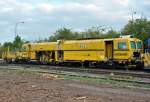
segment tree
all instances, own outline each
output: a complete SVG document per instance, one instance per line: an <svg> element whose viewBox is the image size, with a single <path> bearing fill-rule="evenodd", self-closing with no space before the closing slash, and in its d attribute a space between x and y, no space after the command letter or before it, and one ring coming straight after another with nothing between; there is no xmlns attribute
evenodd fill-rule
<svg viewBox="0 0 150 102"><path fill-rule="evenodd" d="M105 38L116 38L120 36L120 34L116 31L112 29L110 30L105 34Z"/></svg>
<svg viewBox="0 0 150 102"><path fill-rule="evenodd" d="M13 42L6 42L2 45L0 47L0 58L2 55L2 53L8 51L9 48L9 51L14 51L18 50L19 51L21 49L24 42L21 38L20 36L16 36Z"/></svg>
<svg viewBox="0 0 150 102"><path fill-rule="evenodd" d="M16 50L20 50L23 44L23 41L20 36L17 35L15 38L14 42L13 40L13 45Z"/></svg>
<svg viewBox="0 0 150 102"><path fill-rule="evenodd" d="M9 50L13 50L14 46L13 48L13 43L9 42L5 42L1 48L1 50L6 51L8 50L9 47Z"/></svg>
<svg viewBox="0 0 150 102"><path fill-rule="evenodd" d="M99 38L103 33L104 29L103 29L99 27L92 27L90 28L86 31L84 32L87 38Z"/></svg>
<svg viewBox="0 0 150 102"><path fill-rule="evenodd" d="M101 26L97 27L92 27L83 32L74 32L70 29L67 28L63 28L56 31L55 35L49 37L49 41L54 42L52 41L56 41L60 39L73 40L87 38L114 38L119 36L117 32L112 29L107 31L108 32L104 32L106 28L101 28Z"/></svg>
<svg viewBox="0 0 150 102"><path fill-rule="evenodd" d="M55 34L55 35L49 37L49 41L56 41L60 39L70 40L78 38L77 33L74 33L71 29L65 28L60 28L62 29L57 30Z"/></svg>
<svg viewBox="0 0 150 102"><path fill-rule="evenodd" d="M124 25L126 26L122 29L122 33L125 34L131 34L135 37L140 39L143 40L145 46L146 45L147 47L147 40L150 36L150 21L149 21L146 19L137 19L133 21L129 21L127 25Z"/></svg>

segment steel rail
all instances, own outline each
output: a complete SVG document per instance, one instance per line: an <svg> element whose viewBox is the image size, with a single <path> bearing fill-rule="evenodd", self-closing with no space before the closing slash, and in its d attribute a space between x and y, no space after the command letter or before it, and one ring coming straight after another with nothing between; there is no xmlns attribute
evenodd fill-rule
<svg viewBox="0 0 150 102"><path fill-rule="evenodd" d="M129 71L123 70L117 70L107 69L103 69L87 68L74 67L58 66L42 65L37 65L21 64L6 64L3 66L19 66L27 68L31 68L34 67L42 69L57 70L63 71L78 72L85 73L98 74L102 74L107 75L111 74L123 76L129 76L141 78L146 78L150 79L150 74L149 72L137 71L133 71L127 70Z"/></svg>
<svg viewBox="0 0 150 102"><path fill-rule="evenodd" d="M78 74L78 72L71 73L69 70L69 72L60 70L63 72L59 72L55 70L55 71L52 69L48 71L46 70L41 70L43 71L39 70L38 71L38 67L37 70L33 70L30 72L36 72L42 74L50 74L65 75L69 76L82 77L91 78L108 80L108 77L95 76L95 75L92 76L84 73L84 74L79 73L81 74ZM122 82L127 82L131 83L144 84L150 85L150 82L144 81L129 80L125 79L117 78L113 78L109 77L110 81L111 80ZM9 68L5 65L7 68L0 68L3 69L8 70L6 69L11 70L16 70L25 69L30 67L32 67L28 65L26 66L21 67L19 66L14 66L14 65L10 68ZM51 71L52 70L54 71Z"/></svg>

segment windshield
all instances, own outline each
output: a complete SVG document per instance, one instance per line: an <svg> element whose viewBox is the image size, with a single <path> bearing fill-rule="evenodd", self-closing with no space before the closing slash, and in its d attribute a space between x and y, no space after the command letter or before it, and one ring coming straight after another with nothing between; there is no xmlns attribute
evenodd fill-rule
<svg viewBox="0 0 150 102"><path fill-rule="evenodd" d="M130 45L131 43L131 48L134 49L136 49L136 43L134 41L131 41Z"/></svg>
<svg viewBox="0 0 150 102"><path fill-rule="evenodd" d="M126 43L127 42L119 42L118 45L118 49L126 49L127 48Z"/></svg>
<svg viewBox="0 0 150 102"><path fill-rule="evenodd" d="M140 41L138 42L137 43L137 47L138 49L142 49L142 42Z"/></svg>

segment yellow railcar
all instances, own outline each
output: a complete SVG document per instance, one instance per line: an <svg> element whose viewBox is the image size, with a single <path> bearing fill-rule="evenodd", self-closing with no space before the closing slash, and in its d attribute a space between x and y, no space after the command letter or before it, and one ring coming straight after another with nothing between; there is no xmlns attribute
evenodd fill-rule
<svg viewBox="0 0 150 102"><path fill-rule="evenodd" d="M55 51L58 49L56 47L57 43L55 42L47 42L45 43L32 43L28 44L28 51L26 51L30 54L28 54L31 61L32 60L37 61L41 63L51 63L53 61L54 62L56 58L55 57Z"/></svg>
<svg viewBox="0 0 150 102"><path fill-rule="evenodd" d="M42 63L54 63L52 64L61 63L67 63L65 62L71 63L75 62L84 63L91 65L95 65L97 66L102 64L117 65L123 65L123 66L127 65L131 66L130 65L139 67L143 68L144 66L143 58L142 56L143 50L143 46L142 41L136 38L115 38L113 39L98 39L78 40L59 40L56 42L35 43L31 43L23 45L21 52L16 53L16 59L28 59L28 61L34 60L35 61Z"/></svg>
<svg viewBox="0 0 150 102"><path fill-rule="evenodd" d="M2 55L2 59L3 59L7 62L11 63L15 58L16 60L16 53L14 52L10 52L6 51L8 52L3 52Z"/></svg>
<svg viewBox="0 0 150 102"><path fill-rule="evenodd" d="M138 39L134 38L116 38L112 39L102 39L86 40L82 40L66 41L62 41L59 43L58 44L58 61L65 62L77 61L79 62L95 63L96 65L100 65L101 63L106 64L110 64L130 65L137 66L142 68L144 65L143 59L142 56L143 48L142 41Z"/></svg>
<svg viewBox="0 0 150 102"><path fill-rule="evenodd" d="M58 56L59 56L61 57L57 60L61 60L62 59L64 61L82 61L80 62L89 61L103 61L107 60L105 58L105 44L103 40L76 40L74 41L62 41L61 44L57 45L59 46L58 52ZM59 55L59 54L63 54L64 55ZM63 59L61 58L62 56L63 58Z"/></svg>

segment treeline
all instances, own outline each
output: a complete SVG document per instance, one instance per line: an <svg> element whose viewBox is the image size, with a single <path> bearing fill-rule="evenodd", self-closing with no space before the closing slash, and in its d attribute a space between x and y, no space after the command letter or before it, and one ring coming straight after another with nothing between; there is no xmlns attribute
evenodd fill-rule
<svg viewBox="0 0 150 102"><path fill-rule="evenodd" d="M144 43L145 46L147 46L147 41L149 37L150 39L150 21L144 18L140 18L142 19L137 19L132 21L130 20L123 28L120 32L118 32L112 29L111 27L103 26L92 27L82 32L78 32L74 31L71 29L67 28L63 28L59 29L52 35L50 35L50 37L43 40L38 40L34 42L51 42L56 41L60 39L71 40L79 39L92 38L114 38L118 37L122 34L123 35L128 35L128 34L132 35L137 38L141 39ZM10 52L11 51L13 51L20 50L22 44L27 43L29 42L24 41L20 36L16 36L13 42L6 42L2 45L1 45L0 49L1 53L3 51L7 51L9 47Z"/></svg>
<svg viewBox="0 0 150 102"><path fill-rule="evenodd" d="M116 30L111 29L107 31L106 31L107 29L105 28L93 27L89 29L86 30L88 31L81 32L77 32L70 30L72 29L64 28L57 30L55 34L49 37L48 41L57 41L58 39L73 40L80 39L95 38L113 38L119 36L118 32L114 31Z"/></svg>
<svg viewBox="0 0 150 102"><path fill-rule="evenodd" d="M16 36L13 42L6 42L2 45L1 46L1 51L7 51L9 49L11 51L16 51L20 49L24 43L25 43L23 39L22 40L20 36Z"/></svg>
<svg viewBox="0 0 150 102"><path fill-rule="evenodd" d="M44 41L55 41L59 39L63 38L67 40L70 39L68 40L76 39L93 38L115 38L120 36L121 35L132 35L133 37L141 39L144 43L145 47L146 47L148 43L147 41L149 37L150 39L150 21L144 18L140 18L142 19L138 19L131 21L131 20L122 28L120 32L118 32L109 27L92 27L87 30L83 32L76 32L72 31L72 29L63 28L58 30L57 30L55 34L51 36L47 39Z"/></svg>
<svg viewBox="0 0 150 102"><path fill-rule="evenodd" d="M20 36L16 36L13 42L6 42L0 46L0 59L2 57L2 53L8 51L8 50L11 51L15 51L13 52L18 51L19 51L24 43L26 42L22 39L21 38Z"/></svg>
<svg viewBox="0 0 150 102"><path fill-rule="evenodd" d="M122 34L130 34L137 38L141 39L144 43L145 47L147 47L148 43L148 38L150 38L150 21L145 18L140 18L142 19L137 19L133 21L129 21L127 25L126 24L122 30Z"/></svg>
<svg viewBox="0 0 150 102"><path fill-rule="evenodd" d="M78 39L91 38L115 38L120 36L121 35L131 35L136 38L138 38L142 40L146 48L148 44L148 38L150 38L150 21L145 18L140 18L142 19L136 19L131 21L131 20L122 28L120 32L118 32L114 30L110 27L104 27L106 26L102 27L103 26L96 27L92 27L83 32L76 32L72 31L72 29L63 28L58 30L57 30L55 34L51 36L47 39L44 41L55 41L62 38L68 40Z"/></svg>

